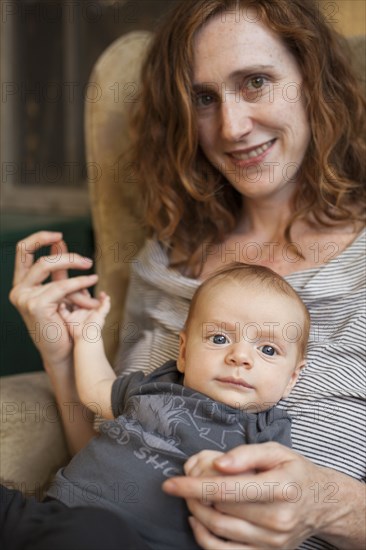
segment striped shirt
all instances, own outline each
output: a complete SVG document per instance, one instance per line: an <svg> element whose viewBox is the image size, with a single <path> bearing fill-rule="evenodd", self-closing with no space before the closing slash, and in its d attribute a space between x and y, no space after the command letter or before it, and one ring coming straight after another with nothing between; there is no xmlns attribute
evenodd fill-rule
<svg viewBox="0 0 366 550"><path fill-rule="evenodd" d="M353 243L338 256L324 265L288 275L286 279L300 295L309 310L312 322L307 357L307 366L288 398L279 403L293 419L292 430L293 448L317 464L338 470L358 480L365 480L365 459L366 455L365 434L366 417L365 410L366 378L365 260L366 229ZM177 357L179 332L184 324L192 295L202 281L185 277L170 267L167 253L156 240L148 240L132 267L130 285L124 321L120 337L120 347L117 357L117 372L127 373L139 370L149 373L169 359ZM301 544L300 549L325 549L333 547L314 537ZM329 487L328 501L337 500L336 487ZM129 365L122 370L122 364ZM317 489L313 486L314 497Z"/></svg>

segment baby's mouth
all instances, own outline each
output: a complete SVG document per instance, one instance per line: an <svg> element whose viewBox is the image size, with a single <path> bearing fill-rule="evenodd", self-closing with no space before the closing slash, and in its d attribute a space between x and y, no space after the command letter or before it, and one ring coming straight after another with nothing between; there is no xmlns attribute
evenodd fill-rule
<svg viewBox="0 0 366 550"><path fill-rule="evenodd" d="M231 384L235 386L251 389L254 389L254 387L249 384L245 381L239 378L227 377L228 378L224 378L216 379L220 382L227 384Z"/></svg>

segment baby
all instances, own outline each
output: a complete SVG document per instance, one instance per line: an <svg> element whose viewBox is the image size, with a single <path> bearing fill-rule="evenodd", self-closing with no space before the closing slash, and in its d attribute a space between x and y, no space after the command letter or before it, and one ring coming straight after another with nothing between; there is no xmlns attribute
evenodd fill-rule
<svg viewBox="0 0 366 550"><path fill-rule="evenodd" d="M69 506L96 506L108 508L128 519L149 546L157 550L176 548L198 548L187 522L188 512L184 502L161 492L161 484L167 478L182 473L184 464L190 456L204 450L224 452L243 443L257 443L273 440L290 446L290 419L284 411L274 406L281 398L288 396L305 364L305 356L310 324L308 311L298 295L284 279L265 267L241 264L231 264L204 281L194 295L184 329L180 335L178 361L170 361L147 376L140 372L117 378L105 355L102 340L92 341L83 337L86 327L96 323L101 327L109 310L109 298L103 293L99 296L100 306L95 310L62 311L63 319L73 328L76 383L81 401L95 410L96 406L109 421L102 423L100 436L95 438L58 474L47 496L60 500Z"/></svg>

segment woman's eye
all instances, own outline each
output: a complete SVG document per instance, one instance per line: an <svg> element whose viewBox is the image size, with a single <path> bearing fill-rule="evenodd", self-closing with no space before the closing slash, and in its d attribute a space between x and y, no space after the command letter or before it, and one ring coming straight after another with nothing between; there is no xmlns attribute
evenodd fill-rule
<svg viewBox="0 0 366 550"><path fill-rule="evenodd" d="M211 341L215 344L221 345L224 344L228 343L228 340L226 336L221 334L216 334L211 337Z"/></svg>
<svg viewBox="0 0 366 550"><path fill-rule="evenodd" d="M273 347L269 345L265 345L260 348L260 349L264 354L269 356L273 356L277 353L274 347Z"/></svg>
<svg viewBox="0 0 366 550"><path fill-rule="evenodd" d="M251 87L255 89L256 90L260 89L264 86L265 78L261 76L257 76L252 78L249 80L249 87Z"/></svg>
<svg viewBox="0 0 366 550"><path fill-rule="evenodd" d="M212 104L214 100L213 96L207 93L203 93L201 94L197 94L195 98L195 103L198 108L201 107L206 107Z"/></svg>
<svg viewBox="0 0 366 550"><path fill-rule="evenodd" d="M264 84L264 80L263 76L255 76L255 77L250 79L249 83L257 90L263 86Z"/></svg>

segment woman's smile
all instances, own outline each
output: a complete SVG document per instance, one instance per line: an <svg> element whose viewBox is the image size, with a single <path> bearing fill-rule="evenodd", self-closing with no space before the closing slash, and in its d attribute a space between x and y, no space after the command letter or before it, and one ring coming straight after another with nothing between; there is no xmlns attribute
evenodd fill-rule
<svg viewBox="0 0 366 550"><path fill-rule="evenodd" d="M266 142L261 145L250 148L245 149L237 150L227 153L228 156L233 163L239 166L248 166L252 164L256 164L262 162L272 148L276 140L277 139L273 139Z"/></svg>
<svg viewBox="0 0 366 550"><path fill-rule="evenodd" d="M277 36L259 21L253 22L243 19L234 23L229 16L223 20L219 17L211 19L198 33L195 39L195 47L193 79L196 96L195 105L200 146L207 159L219 170L240 194L247 198L281 197L281 201L288 201L292 196L297 180L297 174L306 153L310 139L310 127L303 99L302 86L302 75L296 60ZM297 89L296 97L289 96L289 87Z"/></svg>

